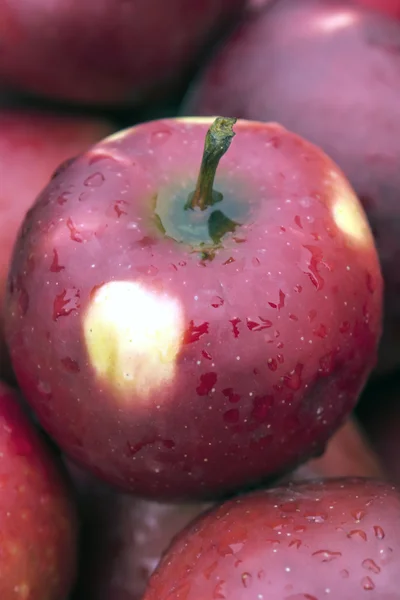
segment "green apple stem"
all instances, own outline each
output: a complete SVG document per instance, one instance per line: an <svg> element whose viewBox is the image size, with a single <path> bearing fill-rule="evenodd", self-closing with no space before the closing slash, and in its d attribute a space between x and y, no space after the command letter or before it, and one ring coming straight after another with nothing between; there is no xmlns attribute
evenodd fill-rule
<svg viewBox="0 0 400 600"><path fill-rule="evenodd" d="M222 200L222 194L213 189L214 181L219 162L222 157L227 151L235 134L233 130L233 126L238 119L232 118L217 117L212 124L206 135L202 161L195 191L189 195L185 208L205 210L208 207Z"/></svg>

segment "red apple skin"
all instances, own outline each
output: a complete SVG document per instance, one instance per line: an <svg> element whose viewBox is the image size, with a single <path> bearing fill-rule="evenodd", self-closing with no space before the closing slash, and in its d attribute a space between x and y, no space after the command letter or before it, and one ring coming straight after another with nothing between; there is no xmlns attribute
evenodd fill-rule
<svg viewBox="0 0 400 600"><path fill-rule="evenodd" d="M70 490L60 466L56 461L23 411L13 390L0 383L0 416L2 424L0 431L0 478L1 484L0 507L1 551L0 596L2 600L28 599L33 600L62 600L67 598L75 579L77 546L77 525L75 509Z"/></svg>
<svg viewBox="0 0 400 600"><path fill-rule="evenodd" d="M75 117L61 116L38 112L2 109L0 113L0 154L1 176L0 211L0 306L3 306L8 268L13 246L18 230L27 210L41 190L45 187L54 171L60 163L78 154L112 131L111 126L104 122ZM0 314L0 376L8 379L10 375L10 366L4 341L3 323L2 314Z"/></svg>
<svg viewBox="0 0 400 600"><path fill-rule="evenodd" d="M400 576L400 492L390 485L371 480L355 479L341 479L306 483L262 491L234 499L216 508L197 520L176 539L151 579L144 600L169 600L180 598L187 600L211 600L218 599L241 600L265 599L272 600L317 600L327 597L337 600L397 600L399 596Z"/></svg>
<svg viewBox="0 0 400 600"><path fill-rule="evenodd" d="M367 212L378 248L385 282L385 322L378 369L389 371L398 366L400 353L400 218L399 208L400 174L400 22L351 3L334 0L283 0L273 4L242 25L211 62L185 101L184 111L188 114L210 115L221 114L243 118L278 122L324 149L342 169L360 198Z"/></svg>
<svg viewBox="0 0 400 600"><path fill-rule="evenodd" d="M153 95L174 80L178 80L215 36L225 30L231 20L238 16L245 0L145 0L88 2L83 3L78 0L60 0L54 5L45 0L13 0L13 2L1 2L0 11L2 50L0 57L0 83L52 98L91 104L112 104L143 101L149 94Z"/></svg>
<svg viewBox="0 0 400 600"><path fill-rule="evenodd" d="M235 126L236 136L219 166L215 187L226 195L221 205L227 211L242 211L242 225L232 234L226 234L213 259L204 259L191 247L159 232L154 220L154 202L169 207L178 196L184 203L196 182L206 133L213 120L172 119L146 123L109 138L85 153L54 178L28 214L16 244L9 280L6 316L7 335L15 372L22 390L46 430L75 461L111 483L156 500L210 499L271 477L318 453L354 406L374 363L381 326L382 279L377 255L366 217L341 172L319 149L277 125L239 121ZM207 212L189 211L200 221ZM186 214L181 208L174 217Z"/></svg>
<svg viewBox="0 0 400 600"><path fill-rule="evenodd" d="M78 583L72 600L142 600L149 578L174 536L182 530L191 520L210 507L207 503L164 504L141 500L131 495L123 494L115 491L68 462L68 469L77 488L82 526Z"/></svg>
<svg viewBox="0 0 400 600"><path fill-rule="evenodd" d="M378 11L383 12L396 17L400 19L400 0L357 0L358 4L374 9Z"/></svg>

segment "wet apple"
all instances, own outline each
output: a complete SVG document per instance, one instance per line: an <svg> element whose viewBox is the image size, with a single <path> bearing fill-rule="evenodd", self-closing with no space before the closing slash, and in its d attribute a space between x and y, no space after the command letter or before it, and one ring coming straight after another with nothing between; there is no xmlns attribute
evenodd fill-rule
<svg viewBox="0 0 400 600"><path fill-rule="evenodd" d="M392 486L372 480L354 479L340 479L327 481L300 483L285 487L261 491L234 499L214 509L188 527L174 542L151 579L144 600L169 600L181 598L188 600L318 600L326 597L335 600L395 600L399 597L400 577L400 493Z"/></svg>
<svg viewBox="0 0 400 600"><path fill-rule="evenodd" d="M0 304L2 312L9 263L17 232L26 212L60 163L81 152L112 131L111 125L104 122L75 116L59 115L37 111L2 109L0 113L0 171L1 175L0 194ZM9 378L10 367L4 342L2 316L0 313L0 376Z"/></svg>
<svg viewBox="0 0 400 600"><path fill-rule="evenodd" d="M363 204L375 236L385 282L385 322L378 369L388 371L398 367L400 354L400 270L398 266L400 255L400 102L400 22L390 17L346 1L328 0L283 0L274 3L244 23L215 56L191 92L184 109L190 114L214 115L221 113L236 117L278 122L321 147L343 170Z"/></svg>
<svg viewBox="0 0 400 600"><path fill-rule="evenodd" d="M0 506L1 554L0 583L0 596L2 600L66 600L75 580L77 551L77 520L71 492L62 469L22 410L15 392L0 382L0 479L1 485Z"/></svg>
<svg viewBox="0 0 400 600"><path fill-rule="evenodd" d="M376 250L366 217L348 182L331 160L317 148L278 125L221 119L174 119L149 122L107 138L57 173L26 217L15 247L9 279L6 315L7 337L16 375L25 395L47 431L75 461L117 486L154 499L213 498L277 475L320 451L354 406L375 361L381 326L382 281Z"/></svg>

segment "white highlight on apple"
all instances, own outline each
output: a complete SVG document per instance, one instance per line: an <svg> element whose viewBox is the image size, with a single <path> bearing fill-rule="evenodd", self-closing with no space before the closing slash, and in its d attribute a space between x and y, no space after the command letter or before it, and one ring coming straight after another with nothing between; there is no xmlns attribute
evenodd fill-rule
<svg viewBox="0 0 400 600"><path fill-rule="evenodd" d="M338 228L346 235L348 239L361 246L367 246L373 243L372 235L366 215L359 200L350 187L342 183L336 184L335 195L335 200L333 201L332 210L334 220Z"/></svg>
<svg viewBox="0 0 400 600"><path fill-rule="evenodd" d="M97 374L124 395L134 395L146 397L162 385L172 382L175 374L177 356L181 347L184 325L183 313L180 302L175 299L148 289L142 283L126 281L113 281L103 285L96 291L86 313L83 324L86 346L91 363Z"/></svg>

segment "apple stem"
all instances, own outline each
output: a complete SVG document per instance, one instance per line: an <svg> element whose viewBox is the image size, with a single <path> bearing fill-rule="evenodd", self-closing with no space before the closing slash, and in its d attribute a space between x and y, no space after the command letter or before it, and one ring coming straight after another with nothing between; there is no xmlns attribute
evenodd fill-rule
<svg viewBox="0 0 400 600"><path fill-rule="evenodd" d="M219 162L222 157L227 151L235 134L233 127L237 120L236 118L231 118L217 117L212 124L206 135L202 161L195 191L190 194L185 207L193 210L197 208L203 211L217 202L221 201L223 197L221 193L214 191L213 186L215 177Z"/></svg>

